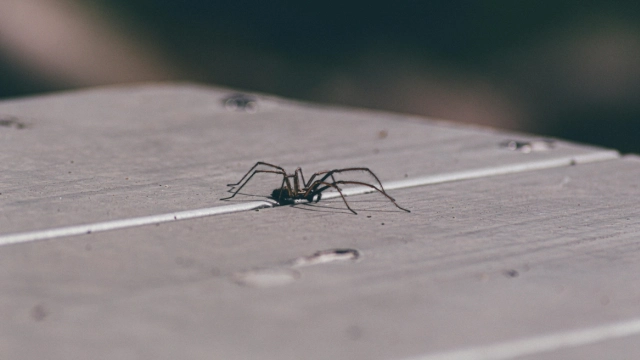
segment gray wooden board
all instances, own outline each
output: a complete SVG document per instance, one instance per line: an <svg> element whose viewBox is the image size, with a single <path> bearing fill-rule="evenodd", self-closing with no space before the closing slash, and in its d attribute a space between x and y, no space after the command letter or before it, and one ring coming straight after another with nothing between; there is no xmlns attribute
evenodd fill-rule
<svg viewBox="0 0 640 360"><path fill-rule="evenodd" d="M482 350L514 341L640 319L640 186L640 158L628 157L616 160L397 190L391 194L412 213L400 212L375 194L348 198L360 215L351 215L337 198L312 204L239 213L0 247L0 357L10 359L61 359L78 358L109 359L484 359ZM639 358L637 334L547 353L533 351L526 359L567 358ZM306 266L295 266L297 259L334 248L360 250L361 258ZM477 357L461 357L461 350L478 347Z"/></svg>
<svg viewBox="0 0 640 360"><path fill-rule="evenodd" d="M227 110L223 103L235 91L191 85L155 85L110 87L0 102L0 206L0 235L203 208L226 204L218 199L227 194L225 184L236 181L258 160L270 161L291 170L300 165L310 174L315 171L351 166L368 166L385 181L470 170L574 158L579 162L617 157L616 152L587 146L559 142L553 150L527 154L502 148L498 145L507 139L532 140L534 136L452 125L448 123L401 115L358 110L313 106L260 95L257 113ZM273 181L265 193L260 191L254 193L266 195L280 183Z"/></svg>

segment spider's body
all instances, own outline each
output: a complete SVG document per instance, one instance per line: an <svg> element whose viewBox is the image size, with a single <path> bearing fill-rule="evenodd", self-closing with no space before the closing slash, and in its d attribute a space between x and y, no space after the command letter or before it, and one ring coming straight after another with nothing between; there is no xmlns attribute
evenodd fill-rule
<svg viewBox="0 0 640 360"><path fill-rule="evenodd" d="M349 205L346 200L339 185L346 185L351 184L365 186L369 187L379 192L390 200L398 208L405 211L410 212L396 204L395 200L385 192L379 179L372 171L367 168L348 168L323 171L314 173L308 181L306 182L301 168L297 168L293 174L289 174L281 167L263 162L257 162L236 184L228 184L231 188L232 195L221 200L233 198L249 181L256 173L272 173L282 175L283 179L280 188L273 190L270 197L275 200L281 205L291 205L296 203L296 200L305 200L311 202L315 199L316 203L322 198L322 192L330 188L336 189L342 198L348 209L355 214L357 214ZM374 177L380 187L359 181L336 181L334 174L347 172L362 171L367 172ZM265 166L270 168L269 170L255 169L259 166Z"/></svg>
<svg viewBox="0 0 640 360"><path fill-rule="evenodd" d="M306 200L311 203L315 194L311 194L305 198L302 197L303 194L298 195L292 197L289 193L288 189L280 187L282 188L277 188L272 191L270 198L277 201L281 205L292 205L296 203L296 200Z"/></svg>

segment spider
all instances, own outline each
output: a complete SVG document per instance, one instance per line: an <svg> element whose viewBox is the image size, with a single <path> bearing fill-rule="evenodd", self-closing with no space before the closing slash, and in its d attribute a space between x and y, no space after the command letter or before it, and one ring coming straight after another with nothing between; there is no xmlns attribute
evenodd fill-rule
<svg viewBox="0 0 640 360"><path fill-rule="evenodd" d="M398 208L407 212L411 211L399 206L392 197L386 193L379 179L370 169L362 167L347 168L324 171L314 173L308 181L305 180L302 170L299 166L293 174L287 173L282 167L264 162L258 162L236 183L226 185L232 188L228 190L232 195L220 200L225 200L233 198L251 179L255 175L259 173L270 173L282 175L283 179L280 187L273 190L270 197L281 205L291 205L295 204L297 200L306 200L311 203L315 197L316 204L322 198L322 192L330 188L335 188L340 195L346 206L352 213L357 214L349 205L344 196L341 188L337 185L344 185L351 184L364 186L372 188L386 197ZM334 174L347 172L352 171L362 171L367 172L374 177L380 187L359 181L336 181ZM260 165L267 166L271 168L270 170L255 170Z"/></svg>

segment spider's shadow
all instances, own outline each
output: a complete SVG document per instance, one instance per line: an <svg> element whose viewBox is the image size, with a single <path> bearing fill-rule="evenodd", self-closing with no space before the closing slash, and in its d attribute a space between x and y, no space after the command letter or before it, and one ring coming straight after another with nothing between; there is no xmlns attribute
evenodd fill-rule
<svg viewBox="0 0 640 360"><path fill-rule="evenodd" d="M294 204L284 203L275 205L274 207L278 207L287 206L301 210L308 211L326 213L338 213L353 214L347 209L337 204L343 202L333 201L333 199L323 201L317 202L299 202ZM397 212L393 210L372 209L360 208L354 210L361 212L369 212L390 213ZM262 195L242 193L237 194L253 198L268 199L268 200L277 201L271 197L266 197ZM238 203L256 201L253 199L230 199L223 201L238 202ZM368 200L353 201L352 199L351 204L366 203L378 203L379 201Z"/></svg>
<svg viewBox="0 0 640 360"><path fill-rule="evenodd" d="M333 206L329 204L320 204L316 202L302 203L296 204L300 210L319 212L338 212L343 213L352 214L349 210L338 205ZM398 212L395 210L368 209L366 208L353 208L358 212L368 212L389 213ZM374 203L377 201L350 201L350 204L359 203L363 203L367 202ZM336 200L336 204L338 203Z"/></svg>

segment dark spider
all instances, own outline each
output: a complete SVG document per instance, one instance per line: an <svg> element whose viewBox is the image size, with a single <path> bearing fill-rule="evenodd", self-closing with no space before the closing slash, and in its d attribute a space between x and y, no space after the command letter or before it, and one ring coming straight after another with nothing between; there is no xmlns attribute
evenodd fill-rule
<svg viewBox="0 0 640 360"><path fill-rule="evenodd" d="M322 192L330 188L336 189L342 198L346 206L352 213L357 214L349 205L346 200L339 185L355 184L369 187L377 191L389 199L395 206L404 211L411 212L399 206L392 197L387 194L377 176L369 168L348 168L323 171L314 173L307 182L299 166L293 174L289 174L281 167L263 162L258 162L236 183L226 185L232 187L228 191L234 194L220 200L225 200L233 198L249 181L256 173L272 173L284 176L280 188L273 190L270 197L281 205L290 205L295 204L297 200L305 200L312 202L315 197L315 202L319 202L322 196ZM380 188L367 183L356 181L336 181L334 174L341 173L350 171L365 171L372 175L376 180ZM259 165L268 166L275 170L255 170ZM331 182L327 181L330 177ZM239 185L238 189L234 189Z"/></svg>

